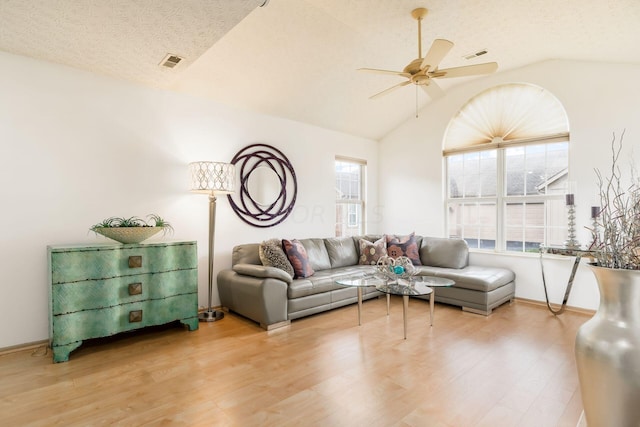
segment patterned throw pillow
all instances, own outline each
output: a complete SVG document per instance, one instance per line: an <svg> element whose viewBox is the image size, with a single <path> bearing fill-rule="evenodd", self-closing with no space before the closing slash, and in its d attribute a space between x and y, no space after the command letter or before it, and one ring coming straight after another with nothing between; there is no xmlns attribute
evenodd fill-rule
<svg viewBox="0 0 640 427"><path fill-rule="evenodd" d="M306 250L300 241L296 239L290 240L283 239L282 242L283 247L292 266L294 271L294 278L303 278L308 277L314 274L314 270L311 266Z"/></svg>
<svg viewBox="0 0 640 427"><path fill-rule="evenodd" d="M359 239L359 254L360 252L359 263L361 265L376 265L380 257L387 255L386 240L385 236L381 236L383 237L378 240L373 242L363 239Z"/></svg>
<svg viewBox="0 0 640 427"><path fill-rule="evenodd" d="M275 267L283 270L289 274L292 278L294 275L294 270L285 253L282 247L282 241L279 239L271 239L262 242L259 246L259 256L261 261L264 266Z"/></svg>
<svg viewBox="0 0 640 427"><path fill-rule="evenodd" d="M411 233L410 235L404 236L387 235L386 238L387 248L387 252L390 257L395 258L402 256L409 258L412 262L412 264L418 266L422 265L419 255L419 250L415 236L415 233Z"/></svg>

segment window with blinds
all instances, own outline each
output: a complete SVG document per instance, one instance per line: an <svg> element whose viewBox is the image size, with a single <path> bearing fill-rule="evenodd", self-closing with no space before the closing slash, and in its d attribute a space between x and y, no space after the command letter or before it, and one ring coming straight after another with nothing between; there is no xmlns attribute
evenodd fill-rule
<svg viewBox="0 0 640 427"><path fill-rule="evenodd" d="M569 132L567 116L562 105L551 93L537 86L526 84L508 84L489 89L472 98L449 123L444 142L447 190L446 200L448 236L465 238L471 248L505 251L537 251L541 244L562 244L567 237L567 214L563 199L568 185Z"/></svg>

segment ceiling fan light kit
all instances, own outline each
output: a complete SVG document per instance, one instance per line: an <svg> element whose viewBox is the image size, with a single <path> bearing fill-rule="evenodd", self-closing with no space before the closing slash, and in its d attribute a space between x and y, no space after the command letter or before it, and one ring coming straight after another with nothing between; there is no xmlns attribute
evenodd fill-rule
<svg viewBox="0 0 640 427"><path fill-rule="evenodd" d="M422 56L422 45L421 22L428 13L428 8L416 8L411 12L411 16L418 21L418 58L414 59L401 71L396 71L367 68L360 68L359 71L381 74L396 75L408 79L369 97L375 99L389 93L394 90L412 83L422 88L433 99L442 96L443 92L433 79L440 78L451 78L487 74L497 71L498 63L493 62L443 69L438 68L439 64L454 46L453 42L443 39L435 39L426 55Z"/></svg>

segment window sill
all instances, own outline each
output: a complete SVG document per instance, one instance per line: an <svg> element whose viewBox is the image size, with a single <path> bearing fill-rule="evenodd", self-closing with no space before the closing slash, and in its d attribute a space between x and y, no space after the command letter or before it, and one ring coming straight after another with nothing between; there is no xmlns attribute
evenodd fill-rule
<svg viewBox="0 0 640 427"><path fill-rule="evenodd" d="M539 252L519 252L503 251L487 250L471 248L469 250L470 253L477 254L497 256L501 256L523 258L539 258Z"/></svg>
<svg viewBox="0 0 640 427"><path fill-rule="evenodd" d="M504 251L504 252L489 250L484 250L480 249L470 248L469 251L472 254L485 255L505 257L520 258L533 259L538 259L540 256L539 252L510 252ZM545 253L544 256L545 259L554 259L561 260L572 259L575 257L564 255Z"/></svg>

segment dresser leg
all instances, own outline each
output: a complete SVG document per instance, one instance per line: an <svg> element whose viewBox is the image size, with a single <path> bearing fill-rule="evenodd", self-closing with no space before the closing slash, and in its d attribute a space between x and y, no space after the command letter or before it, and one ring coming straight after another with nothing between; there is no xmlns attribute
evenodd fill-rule
<svg viewBox="0 0 640 427"><path fill-rule="evenodd" d="M82 343L82 340L77 342L72 343L65 345L53 346L52 348L53 358L54 363L65 362L69 361L69 356L71 352L79 347Z"/></svg>
<svg viewBox="0 0 640 427"><path fill-rule="evenodd" d="M190 318L181 320L180 322L184 325L186 325L189 329L191 331L197 330L199 327L199 320L196 316L195 318Z"/></svg>

